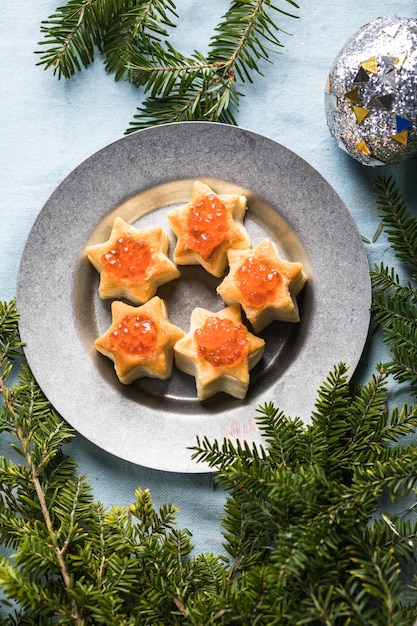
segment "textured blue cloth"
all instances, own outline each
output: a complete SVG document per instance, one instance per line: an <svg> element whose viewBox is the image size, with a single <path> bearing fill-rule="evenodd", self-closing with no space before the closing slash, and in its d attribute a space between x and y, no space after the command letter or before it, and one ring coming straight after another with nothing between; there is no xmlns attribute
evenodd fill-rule
<svg viewBox="0 0 417 626"><path fill-rule="evenodd" d="M141 92L127 83L116 83L111 75L106 74L100 59L69 81L60 80L36 65L41 22L55 10L57 3L51 0L16 0L3 9L0 19L0 300L7 300L15 295L19 263L27 236L45 201L69 172L97 150L122 137L142 98ZM409 0L322 1L301 3L298 20L276 14L275 19L290 35L282 32L283 54L272 56L273 64L261 64L265 76L255 76L253 84L245 85L238 118L239 125L265 135L289 148L306 160L323 175L343 199L364 236L372 239L379 222L372 186L375 170L359 164L340 149L328 131L324 112L323 95L329 70L336 55L347 39L364 24L383 14L417 18L416 2ZM137 485L150 488L156 505L170 501L180 508L178 523L192 532L197 551L218 553L221 549L221 516L225 497L220 489L215 490L212 476L208 474L193 475L173 474L146 469L112 457L78 435L71 445L70 452L79 463L80 473L89 475L97 499L108 505L132 503ZM187 53L197 49L205 51L214 28L229 4L224 0L176 0L179 24L171 38L173 44ZM394 176L412 207L417 189L416 164L414 160L384 170ZM368 342L356 377L364 383L373 372L375 364L388 358L387 349L377 337ZM371 265L382 260L394 264L394 256L382 235L376 243L366 246ZM290 5L281 0L280 7L290 9Z"/></svg>

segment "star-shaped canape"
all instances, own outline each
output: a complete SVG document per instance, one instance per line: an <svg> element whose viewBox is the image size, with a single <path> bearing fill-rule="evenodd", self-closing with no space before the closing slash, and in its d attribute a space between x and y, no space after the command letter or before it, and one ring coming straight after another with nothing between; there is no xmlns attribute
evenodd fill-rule
<svg viewBox="0 0 417 626"><path fill-rule="evenodd" d="M116 217L109 239L105 242L87 247L86 252L89 260L100 273L99 294L102 299L115 298L125 298L134 304L142 304L154 296L158 287L178 277L180 273L177 267L167 256L169 241L167 233L160 227L138 230L124 221L122 217Z"/></svg>
<svg viewBox="0 0 417 626"><path fill-rule="evenodd" d="M165 301L156 296L145 304L135 307L120 301L113 301L111 306L112 318L112 323L108 330L95 341L95 346L98 351L109 358L114 362L116 374L123 384L129 384L140 377L150 377L164 380L171 377L174 357L174 344L186 334L181 329L170 323Z"/></svg>
<svg viewBox="0 0 417 626"><path fill-rule="evenodd" d="M265 344L264 340L250 333L242 323L240 307L236 305L227 307L216 313L199 307L194 309L191 315L190 330L184 337L177 342L174 349L176 366L181 370L190 375L195 377L198 399L202 401L221 391L239 399L245 399L250 381L249 371L261 360Z"/></svg>
<svg viewBox="0 0 417 626"><path fill-rule="evenodd" d="M247 200L245 196L236 194L226 194L218 195L207 185L200 181L194 181L191 198L187 204L168 212L167 218L170 225L177 238L177 242L174 252L174 262L180 265L201 265L212 275L219 277L223 275L227 266L227 249L242 249L250 247L251 241L250 237L243 225L243 221L247 206Z"/></svg>
<svg viewBox="0 0 417 626"><path fill-rule="evenodd" d="M228 274L218 286L217 291L227 305L240 304L244 311L255 332L259 332L275 319L288 322L300 322L299 313L296 297L304 285L307 277L303 270L302 263L290 262L281 258L274 243L268 239L264 239L255 248L242 251L229 250L228 255L230 269Z"/></svg>

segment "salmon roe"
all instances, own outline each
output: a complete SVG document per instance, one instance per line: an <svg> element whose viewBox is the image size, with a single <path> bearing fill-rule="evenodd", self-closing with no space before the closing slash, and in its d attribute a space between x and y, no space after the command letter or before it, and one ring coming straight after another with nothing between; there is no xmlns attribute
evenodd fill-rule
<svg viewBox="0 0 417 626"><path fill-rule="evenodd" d="M122 353L143 357L150 355L157 347L158 339L158 330L157 326L153 320L142 315L125 315L118 324L116 329L113 330L110 335L110 342L113 348Z"/></svg>
<svg viewBox="0 0 417 626"><path fill-rule="evenodd" d="M125 235L117 240L115 245L102 256L103 269L109 273L121 279L132 280L139 280L143 278L151 261L152 255L151 249L149 245L146 241L136 240L129 235Z"/></svg>
<svg viewBox="0 0 417 626"><path fill-rule="evenodd" d="M214 194L209 194L200 201L191 207L188 217L188 247L199 254L205 259L208 259L213 252L223 241L227 232L227 212L224 203Z"/></svg>
<svg viewBox="0 0 417 626"><path fill-rule="evenodd" d="M282 282L282 276L278 271L267 262L261 261L250 255L237 272L237 281L245 303L250 306L256 308L264 307L265 303L273 299Z"/></svg>
<svg viewBox="0 0 417 626"><path fill-rule="evenodd" d="M249 348L249 341L246 327L241 324L235 324L232 320L216 317L209 317L203 326L195 331L195 337L198 349L198 356L204 359L216 367L239 365L248 354Z"/></svg>

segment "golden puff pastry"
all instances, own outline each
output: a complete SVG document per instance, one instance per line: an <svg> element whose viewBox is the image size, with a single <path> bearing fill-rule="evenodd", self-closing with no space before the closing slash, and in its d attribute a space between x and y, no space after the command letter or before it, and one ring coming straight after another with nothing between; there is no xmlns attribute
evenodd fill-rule
<svg viewBox="0 0 417 626"><path fill-rule="evenodd" d="M229 250L228 255L230 269L229 273L217 287L217 291L227 305L240 304L255 332L259 332L275 319L288 322L299 322L299 312L296 297L304 285L307 278L304 272L302 263L289 262L281 258L273 242L265 238L259 245L252 249L241 251Z"/></svg>
<svg viewBox="0 0 417 626"><path fill-rule="evenodd" d="M98 351L113 361L118 379L124 384L130 384L135 380L142 377L158 378L164 380L171 376L174 358L174 344L186 334L179 328L170 323L165 301L156 296L144 304L136 308L120 301L112 301L112 323L108 330L100 337L96 339L95 346Z"/></svg>
<svg viewBox="0 0 417 626"><path fill-rule="evenodd" d="M178 368L188 374L195 377L198 399L202 401L221 391L239 399L245 399L250 381L249 371L261 360L265 344L264 340L250 333L242 323L240 307L236 305L227 307L216 313L198 307L194 309L191 315L190 330L186 335L175 344L175 363Z"/></svg>
<svg viewBox="0 0 417 626"><path fill-rule="evenodd" d="M115 298L125 298L134 304L142 304L154 296L159 286L175 279L180 275L179 270L167 255L169 242L167 233L160 227L138 230L127 223L120 217L116 217L109 239L105 242L87 247L86 252L89 260L100 273L99 295L102 299Z"/></svg>
<svg viewBox="0 0 417 626"><path fill-rule="evenodd" d="M200 181L195 181L190 201L185 205L168 212L167 217L169 223L177 238L177 242L174 252L174 262L180 265L201 265L212 275L218 277L223 275L227 266L227 249L242 249L250 247L251 243L250 237L243 225L243 221L247 207L247 200L245 196L236 194L228 194L218 195L207 185Z"/></svg>

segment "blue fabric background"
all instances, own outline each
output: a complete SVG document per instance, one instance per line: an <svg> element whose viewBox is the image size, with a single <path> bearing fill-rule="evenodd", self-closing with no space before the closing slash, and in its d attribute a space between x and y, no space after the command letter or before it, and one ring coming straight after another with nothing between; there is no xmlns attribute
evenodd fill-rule
<svg viewBox="0 0 417 626"><path fill-rule="evenodd" d="M126 83L116 83L111 75L106 74L100 59L69 81L60 80L36 65L41 22L54 11L58 3L52 0L16 0L3 6L0 20L0 300L7 300L15 295L19 263L26 239L39 212L53 190L73 168L99 149L121 137L141 102L143 93ZM263 76L255 76L253 84L245 85L238 118L239 125L270 137L303 157L325 177L345 202L363 235L371 240L379 224L372 185L377 170L360 165L339 148L328 132L324 111L323 98L328 72L335 57L348 38L364 24L384 14L417 18L416 2L409 0L361 0L306 2L300 1L299 20L278 15L274 17L283 29L281 53L272 56L272 64L262 63ZM180 508L178 524L192 531L196 551L218 553L221 549L221 518L225 495L215 488L211 474L188 475L159 472L130 464L105 453L78 435L68 450L79 463L80 474L88 474L97 499L108 505L122 505L132 503L137 485L150 488L156 505L171 501ZM172 44L187 53L196 48L204 52L214 28L230 3L225 0L177 0L178 28L171 35ZM385 173L392 174L415 211L417 185L416 164L414 160L385 169ZM365 383L374 370L375 364L388 358L388 351L377 335L368 342L355 378ZM374 244L366 246L371 266L383 260L394 265L394 256L382 235ZM392 402L403 402L402 391L392 384ZM291 7L281 0L280 7Z"/></svg>

